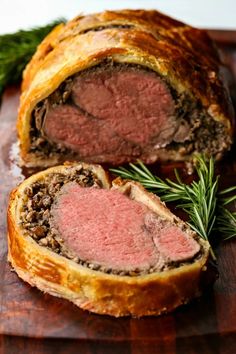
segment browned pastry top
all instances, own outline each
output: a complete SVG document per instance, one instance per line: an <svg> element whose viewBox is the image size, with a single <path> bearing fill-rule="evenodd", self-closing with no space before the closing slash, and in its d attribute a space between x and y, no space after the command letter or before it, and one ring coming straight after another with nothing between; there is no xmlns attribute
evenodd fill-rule
<svg viewBox="0 0 236 354"><path fill-rule="evenodd" d="M85 16L79 16L66 24L59 25L48 35L40 45L36 53L24 72L23 90L19 115L18 128L23 150L27 151L30 145L28 132L31 113L36 104L51 93L68 77L87 68L94 66L106 59L121 63L137 64L151 69L161 75L170 86L179 94L186 93L191 97L199 102L213 119L224 124L228 132L232 135L232 128L231 123L233 115L233 109L227 89L222 81L223 66L215 46L205 31L193 28L153 10L148 11L140 10L123 10L121 11L107 11L97 14Z"/></svg>

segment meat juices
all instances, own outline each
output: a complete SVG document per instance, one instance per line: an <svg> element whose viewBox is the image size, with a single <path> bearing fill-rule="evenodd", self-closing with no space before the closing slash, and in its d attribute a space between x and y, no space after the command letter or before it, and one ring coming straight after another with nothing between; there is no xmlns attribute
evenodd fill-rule
<svg viewBox="0 0 236 354"><path fill-rule="evenodd" d="M57 197L51 209L52 220L50 225L56 228L63 239L66 247L80 258L92 264L101 266L116 271L135 272L146 272L151 269L157 271L165 270L170 262L182 262L193 258L200 250L199 244L178 226L156 215L143 204L130 199L119 191L94 188L82 188L73 181L63 187Z"/></svg>

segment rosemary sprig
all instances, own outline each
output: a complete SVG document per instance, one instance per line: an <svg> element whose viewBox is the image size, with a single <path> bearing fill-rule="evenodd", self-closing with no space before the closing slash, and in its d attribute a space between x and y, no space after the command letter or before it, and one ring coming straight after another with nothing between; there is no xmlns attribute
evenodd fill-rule
<svg viewBox="0 0 236 354"><path fill-rule="evenodd" d="M184 200L186 196L184 183L183 185L182 182L178 183L174 182L167 178L165 181L158 177L153 175L141 161L138 161L137 165L130 163L130 170L123 167L116 169L110 169L110 171L123 178L130 179L140 182L146 189L154 193L159 195L163 201L168 202L176 201L180 200ZM177 171L175 171L177 179L178 177Z"/></svg>
<svg viewBox="0 0 236 354"><path fill-rule="evenodd" d="M236 195L231 195L232 192L236 191L236 186L235 186L228 188L219 192L219 198L220 204L219 202L218 209L217 222L216 229L222 234L222 238L223 240L227 240L232 238L236 236L236 214L235 210L234 212L226 208L228 205L233 203L236 199ZM229 194L230 194L229 198L225 195Z"/></svg>
<svg viewBox="0 0 236 354"><path fill-rule="evenodd" d="M229 210L225 208L221 208L220 206L218 217L217 215L217 224L216 229L222 234L222 238L223 240L227 240L232 238L236 236L236 212L232 212Z"/></svg>
<svg viewBox="0 0 236 354"><path fill-rule="evenodd" d="M219 176L215 176L214 165L214 161L212 157L207 163L205 157L199 156L196 159L196 171L198 175L198 181L194 181L188 185L183 183L177 171L175 171L176 182L166 179L164 180L152 174L150 170L140 161L136 164L129 164L130 169L122 167L117 169L111 169L112 172L119 176L140 182L145 188L154 193L158 194L161 199L166 202L177 201L177 207L182 208L187 214L189 218L188 225L204 239L210 241L213 231L216 229L224 234L224 239L228 239L236 236L236 212L229 211L225 206L230 203L236 200L236 196L224 197L229 193L236 191L236 186L224 190L219 193L218 186ZM210 251L213 259L216 259L212 247Z"/></svg>
<svg viewBox="0 0 236 354"><path fill-rule="evenodd" d="M35 51L38 45L49 32L58 24L65 21L63 19L59 19L45 26L32 29L27 31L21 30L15 33L11 34L7 34L0 36L0 96L7 85L19 82L21 79L22 73L26 65L31 58Z"/></svg>

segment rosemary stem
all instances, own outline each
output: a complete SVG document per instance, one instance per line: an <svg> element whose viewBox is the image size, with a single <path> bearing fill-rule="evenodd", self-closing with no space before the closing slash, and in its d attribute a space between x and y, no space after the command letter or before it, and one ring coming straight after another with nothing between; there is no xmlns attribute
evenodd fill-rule
<svg viewBox="0 0 236 354"><path fill-rule="evenodd" d="M210 245L210 250L209 251L211 256L214 262L215 260L216 262L216 257L214 252L211 246Z"/></svg>

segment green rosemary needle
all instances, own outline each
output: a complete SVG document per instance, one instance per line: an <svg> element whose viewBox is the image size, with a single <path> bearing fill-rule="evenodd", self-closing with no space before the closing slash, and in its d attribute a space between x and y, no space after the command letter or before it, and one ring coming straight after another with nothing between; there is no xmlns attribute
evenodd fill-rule
<svg viewBox="0 0 236 354"><path fill-rule="evenodd" d="M217 221L216 230L222 234L222 238L223 240L227 240L232 238L236 236L236 212L233 212L225 208L220 208L219 211L219 213L217 217Z"/></svg>
<svg viewBox="0 0 236 354"><path fill-rule="evenodd" d="M232 238L236 236L236 212L230 210L225 207L228 206L236 201L236 195L231 195L232 193L236 191L236 186L235 186L228 188L219 192L219 203L217 213L217 217L216 230L220 232L222 235L223 240L227 240ZM227 195L230 194L227 198L226 194Z"/></svg>
<svg viewBox="0 0 236 354"><path fill-rule="evenodd" d="M0 96L7 85L16 83L20 81L22 76L22 72L34 53L38 45L51 30L58 24L65 21L63 19L59 19L45 26L32 29L27 31L21 30L15 33L2 35L0 37Z"/></svg>
<svg viewBox="0 0 236 354"><path fill-rule="evenodd" d="M212 157L208 162L203 156L196 157L196 170L198 177L198 181L194 181L188 185L182 182L177 170L175 170L176 182L169 179L164 180L152 174L150 170L140 161L135 164L129 163L130 168L121 167L116 169L110 169L113 173L127 179L131 179L139 182L148 190L156 194L165 202L177 202L177 207L183 209L187 214L189 218L188 225L204 239L210 241L213 231L216 229L226 235L222 238L227 239L236 236L236 212L229 211L225 206L235 200L236 196L225 197L226 194L234 192L236 187L232 187L220 192L218 190L218 184L219 176L215 176L214 165L214 161ZM213 259L217 259L211 247L210 251Z"/></svg>

